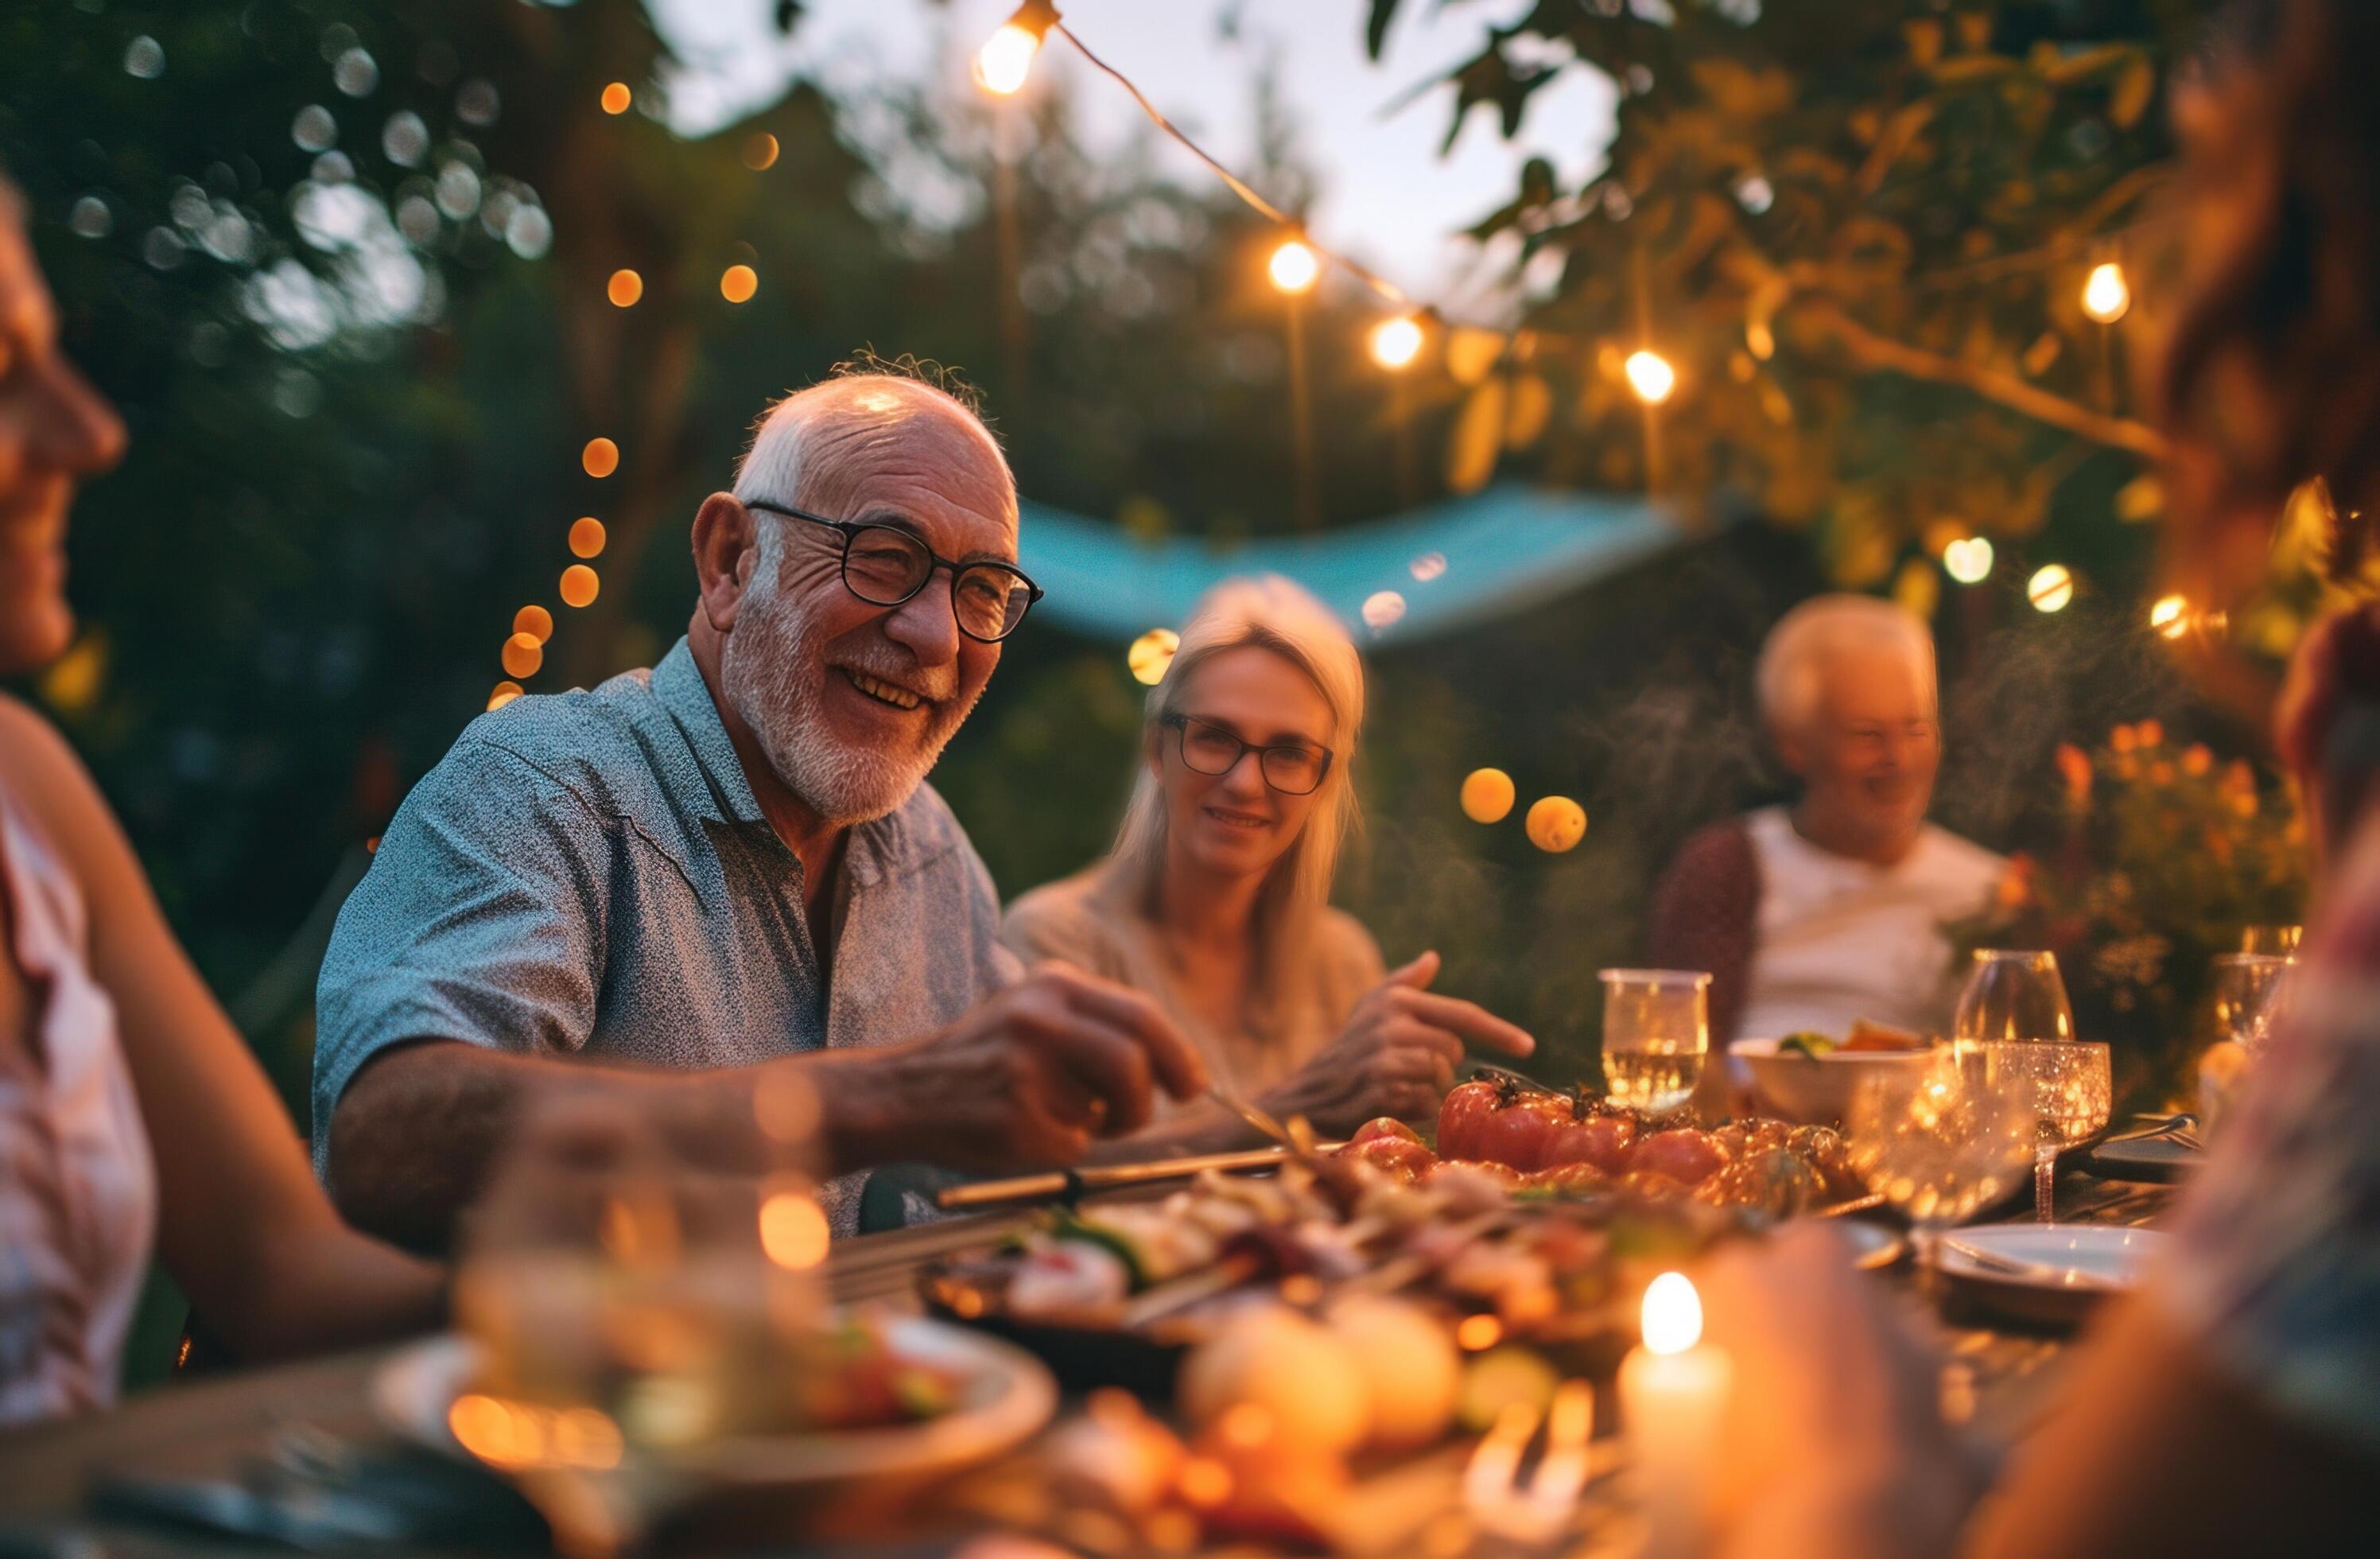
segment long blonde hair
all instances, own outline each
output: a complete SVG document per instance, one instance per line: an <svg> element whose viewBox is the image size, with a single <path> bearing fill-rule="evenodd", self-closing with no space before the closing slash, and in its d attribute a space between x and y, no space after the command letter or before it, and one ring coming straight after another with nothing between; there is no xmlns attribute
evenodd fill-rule
<svg viewBox="0 0 2380 1559"><path fill-rule="evenodd" d="M1259 990L1308 946L1314 926L1329 899L1341 850L1358 818L1351 771L1366 701L1364 676L1357 652L1345 627L1312 595L1284 577L1268 575L1225 580L1209 591L1194 609L1168 670L1145 700L1143 760L1156 752L1167 720L1178 713L1182 692L1197 665L1228 650L1252 646L1269 650L1303 670L1323 697L1332 714L1331 758L1305 825L1268 874L1254 914ZM1166 861L1167 811L1153 763L1142 761L1105 872L1104 887L1121 906L1146 914Z"/></svg>

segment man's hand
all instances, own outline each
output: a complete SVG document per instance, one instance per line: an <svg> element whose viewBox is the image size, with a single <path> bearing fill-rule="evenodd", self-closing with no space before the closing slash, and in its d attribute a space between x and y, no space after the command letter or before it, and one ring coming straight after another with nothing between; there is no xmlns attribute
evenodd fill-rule
<svg viewBox="0 0 2380 1559"><path fill-rule="evenodd" d="M1378 1114L1414 1120L1432 1115L1451 1084L1454 1069L1463 1057L1466 1039L1509 1056L1526 1056L1535 1049L1532 1036L1470 1002L1427 991L1440 966L1439 954L1427 952L1397 971L1358 1002L1341 1034L1263 1101L1278 1115L1304 1114L1319 1131L1341 1136Z"/></svg>
<svg viewBox="0 0 2380 1559"><path fill-rule="evenodd" d="M1195 1098L1208 1087L1205 1066L1197 1053L1146 996L1054 961L1040 966L936 1035L892 1049L839 1052L818 1078L838 1169L914 1159L959 1169L996 1171L1075 1163L1097 1138L1126 1135L1148 1124L1155 1088L1178 1100Z"/></svg>

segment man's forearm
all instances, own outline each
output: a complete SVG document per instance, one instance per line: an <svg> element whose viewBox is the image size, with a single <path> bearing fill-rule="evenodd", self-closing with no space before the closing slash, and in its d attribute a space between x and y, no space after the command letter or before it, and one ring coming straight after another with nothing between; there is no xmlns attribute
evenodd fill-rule
<svg viewBox="0 0 2380 1559"><path fill-rule="evenodd" d="M458 1041L425 1040L379 1053L350 1080L333 1113L328 1164L329 1189L343 1216L358 1227L417 1253L444 1254L453 1248L456 1218L484 1187L492 1159L532 1088L569 1085L574 1068L562 1063L505 1054Z"/></svg>

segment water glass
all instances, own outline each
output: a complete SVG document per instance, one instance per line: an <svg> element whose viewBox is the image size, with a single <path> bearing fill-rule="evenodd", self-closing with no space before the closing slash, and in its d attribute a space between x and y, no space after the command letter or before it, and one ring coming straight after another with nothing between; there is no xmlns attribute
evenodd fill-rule
<svg viewBox="0 0 2380 1559"><path fill-rule="evenodd" d="M2261 1051L2286 998L2287 981L2296 964L2291 956L2243 953L2220 955L2213 960L2216 1024L2222 1038L2237 1042L2252 1056Z"/></svg>
<svg viewBox="0 0 2380 1559"><path fill-rule="evenodd" d="M2298 925L2253 925L2244 928L2240 950L2242 954L2293 958L2298 952L2302 939L2302 927Z"/></svg>
<svg viewBox="0 0 2380 1559"><path fill-rule="evenodd" d="M1657 1116L1686 1105L1699 1084L1709 1044L1707 993L1713 976L1704 971L1613 968L1598 972L1604 987L1603 1059L1608 1094L1614 1101Z"/></svg>
<svg viewBox="0 0 2380 1559"><path fill-rule="evenodd" d="M1978 1052L1942 1044L1921 1065L1868 1069L1854 1084L1846 1107L1844 1131L1849 1158L1872 1190L1909 1219L1920 1247L1921 1270L1930 1270L1932 1250L1939 1231L1965 1220L1996 1202L2018 1185L2034 1151L2034 1120L2024 1102L1992 1084Z"/></svg>
<svg viewBox="0 0 2380 1559"><path fill-rule="evenodd" d="M2107 1047L2077 1046L2071 1007L2055 956L2047 951L1980 949L1960 998L1953 1022L1953 1039L1961 1046L2043 1045L2058 1049L2030 1060L2004 1059L1996 1069L2021 1103L2035 1110L2035 1212L2040 1222L2054 1222L2054 1171L2058 1148L2082 1138L2070 1135L2077 1112L2064 1091L2092 1077L2107 1078ZM2108 1106L2102 1102L2094 1132L2105 1124ZM2103 1100L2110 1087L2103 1080L2097 1087Z"/></svg>

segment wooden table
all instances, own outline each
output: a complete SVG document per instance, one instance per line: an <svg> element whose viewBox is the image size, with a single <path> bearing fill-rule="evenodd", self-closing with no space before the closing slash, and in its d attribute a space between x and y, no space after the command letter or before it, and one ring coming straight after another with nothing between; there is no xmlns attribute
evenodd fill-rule
<svg viewBox="0 0 2380 1559"><path fill-rule="evenodd" d="M0 1436L0 1559L36 1554L140 1556L164 1553L256 1552L253 1545L188 1537L150 1525L89 1516L93 1490L112 1473L225 1478L272 1455L294 1437L317 1436L359 1447L386 1449L393 1443L370 1414L366 1387L388 1351L378 1350L159 1389L103 1415ZM1928 1314L1952 1372L1963 1375L1976 1426L1989 1440L2012 1441L2038 1411L2054 1383L2066 1339L2056 1334L1945 1322ZM928 1261L984 1242L1023 1217L995 1213L849 1241L836 1249L826 1270L837 1300L913 1306L917 1272ZM2155 1221L2168 1198L2167 1188L2095 1181L2076 1175L2060 1182L2060 1221L2138 1224ZM900 1522L920 1535L916 1553L947 1553L955 1513L929 1500L905 1504Z"/></svg>

